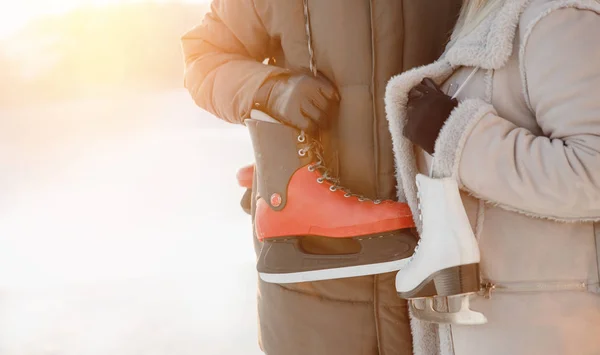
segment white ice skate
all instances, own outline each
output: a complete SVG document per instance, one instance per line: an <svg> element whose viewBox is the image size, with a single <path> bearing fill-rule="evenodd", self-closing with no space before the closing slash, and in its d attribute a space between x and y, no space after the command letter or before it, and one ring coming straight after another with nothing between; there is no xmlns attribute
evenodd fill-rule
<svg viewBox="0 0 600 355"><path fill-rule="evenodd" d="M423 228L420 241L410 261L396 275L396 289L401 298L408 299L414 318L429 322L471 325L487 323L486 317L482 314L469 309L469 296L479 291L480 287L479 266L480 258L479 247L464 208L456 181L450 178L442 179L435 179L419 174L417 180L420 216ZM460 310L456 312L445 312L436 310L433 305L433 297L458 296L462 298ZM425 297L425 308L418 308L414 301Z"/></svg>

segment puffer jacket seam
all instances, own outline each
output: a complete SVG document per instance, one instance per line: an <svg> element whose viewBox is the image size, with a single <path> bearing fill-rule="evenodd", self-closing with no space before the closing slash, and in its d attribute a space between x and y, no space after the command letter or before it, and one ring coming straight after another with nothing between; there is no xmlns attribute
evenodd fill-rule
<svg viewBox="0 0 600 355"><path fill-rule="evenodd" d="M376 73L375 69L376 63L375 33L373 17L373 1L369 0L370 29L371 39L371 79L370 88L372 112L373 119L372 126L373 152L375 179L374 177L375 187L375 198L380 198L380 186L378 174L379 172L379 149L378 120L377 115L375 77ZM383 355L382 350L380 326L380 316L378 306L378 276L374 274L373 281L373 312L377 345L377 352L379 355Z"/></svg>
<svg viewBox="0 0 600 355"><path fill-rule="evenodd" d="M374 27L373 12L373 1L369 0L369 5L371 45L371 80L370 84L371 104L372 114L373 120L372 125L373 153L374 168L375 176L374 180L375 184L375 198L381 198L380 193L379 168L380 164L379 159L379 133L376 96L376 88L375 84L376 78L376 47L375 37L376 35Z"/></svg>
<svg viewBox="0 0 600 355"><path fill-rule="evenodd" d="M280 284L273 284L279 287L285 291L294 293L306 296L308 296L321 299L327 301L339 303L352 304L369 304L374 303L371 301L366 301L348 300L344 300L336 299L319 295L312 294L308 292L305 292L292 289L284 286Z"/></svg>
<svg viewBox="0 0 600 355"><path fill-rule="evenodd" d="M378 293L378 275L374 275L373 282L373 300L374 320L375 328L377 343L378 355L384 355L382 352L381 340L380 327L379 304Z"/></svg>
<svg viewBox="0 0 600 355"><path fill-rule="evenodd" d="M263 53L261 54L265 57L263 58L256 58L261 61L267 58L271 57L271 56L273 49L273 45L269 30L265 25L264 21L256 6L256 0L250 0L252 4L252 8L258 19L259 19L261 27L269 34L269 38L271 38L267 49L267 53Z"/></svg>
<svg viewBox="0 0 600 355"><path fill-rule="evenodd" d="M260 15L256 6L256 0L251 0L252 4L252 6L253 10L260 22L260 24L266 31L266 28L264 22L264 21Z"/></svg>
<svg viewBox="0 0 600 355"><path fill-rule="evenodd" d="M342 84L337 87L342 88L350 88L361 87L365 87L367 88L371 86L368 84L361 83L357 83L353 84L349 83L347 84Z"/></svg>

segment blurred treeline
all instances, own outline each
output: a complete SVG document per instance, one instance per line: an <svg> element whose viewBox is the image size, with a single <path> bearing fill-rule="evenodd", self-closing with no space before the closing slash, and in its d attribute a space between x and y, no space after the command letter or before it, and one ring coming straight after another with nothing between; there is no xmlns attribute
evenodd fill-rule
<svg viewBox="0 0 600 355"><path fill-rule="evenodd" d="M30 105L40 101L59 100L94 95L113 95L132 90L151 90L183 87L183 62L180 45L180 37L186 30L200 23L209 6L185 3L158 3L146 2L102 7L86 7L64 14L45 17L32 22L21 31L4 41L0 42L0 105Z"/></svg>

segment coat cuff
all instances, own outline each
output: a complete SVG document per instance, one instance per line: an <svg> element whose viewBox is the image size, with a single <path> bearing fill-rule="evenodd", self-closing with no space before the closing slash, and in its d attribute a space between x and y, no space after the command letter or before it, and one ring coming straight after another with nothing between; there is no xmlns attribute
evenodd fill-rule
<svg viewBox="0 0 600 355"><path fill-rule="evenodd" d="M492 105L480 99L468 99L461 102L451 113L441 130L435 144L434 155L434 164L433 169L435 177L454 177L460 182L458 171L462 153L468 137L475 126L488 113L497 114Z"/></svg>

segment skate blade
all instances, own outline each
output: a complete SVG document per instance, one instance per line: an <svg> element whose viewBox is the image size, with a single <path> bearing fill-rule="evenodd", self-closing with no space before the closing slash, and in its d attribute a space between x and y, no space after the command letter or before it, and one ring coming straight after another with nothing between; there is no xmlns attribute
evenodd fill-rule
<svg viewBox="0 0 600 355"><path fill-rule="evenodd" d="M398 271L407 264L409 259L403 259L374 264L314 270L301 272L283 273L273 273L259 272L260 277L264 282L281 284L318 281L355 277L372 275Z"/></svg>
<svg viewBox="0 0 600 355"><path fill-rule="evenodd" d="M304 249L301 243L302 237L294 237L266 240L263 245L257 261L257 270L262 280L266 282L280 284L306 282L337 279L380 274L398 271L408 263L416 242L414 235L407 231L399 230L373 236L352 237L352 240L360 241L360 249L359 253L341 254L312 254Z"/></svg>
<svg viewBox="0 0 600 355"><path fill-rule="evenodd" d="M467 325L479 325L487 323L487 318L482 313L471 310L470 307L469 295L467 294L461 296L461 306L459 311L455 312L441 312L434 309L433 304L433 298L426 298L425 300L426 304L424 309L417 308L413 300L409 300L409 306L413 314L414 318L428 322L444 324Z"/></svg>

